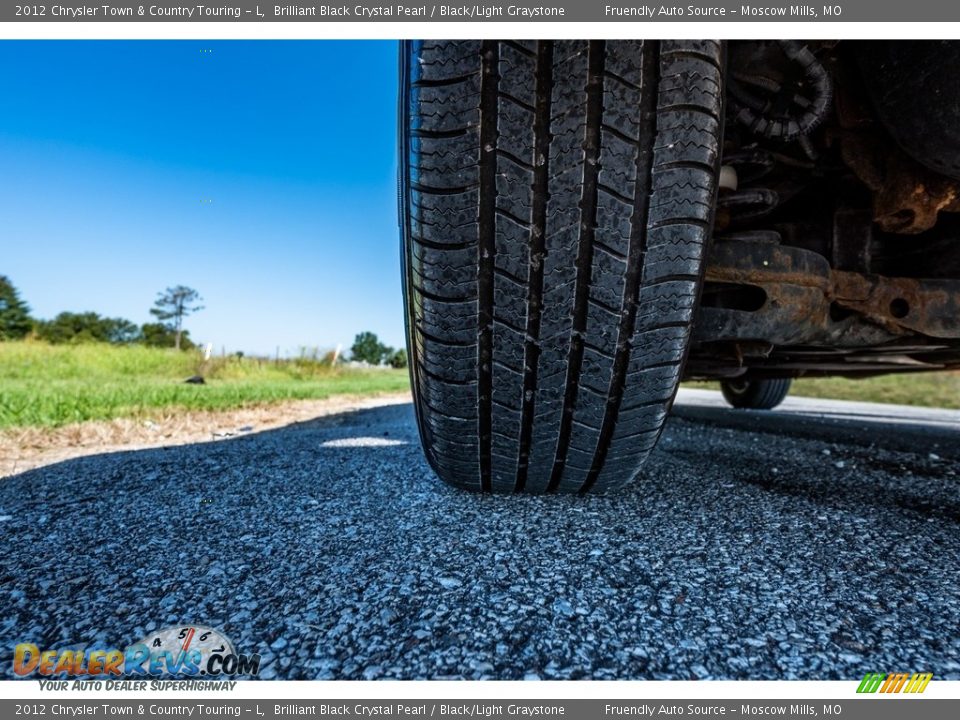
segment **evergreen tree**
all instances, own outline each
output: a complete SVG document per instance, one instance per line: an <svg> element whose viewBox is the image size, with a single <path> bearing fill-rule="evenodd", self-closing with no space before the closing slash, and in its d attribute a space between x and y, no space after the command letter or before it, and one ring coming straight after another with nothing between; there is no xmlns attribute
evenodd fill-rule
<svg viewBox="0 0 960 720"><path fill-rule="evenodd" d="M16 340L24 338L32 329L32 321L29 314L30 310L26 303L21 299L17 290L6 276L0 275L0 340Z"/></svg>
<svg viewBox="0 0 960 720"><path fill-rule="evenodd" d="M177 350L181 348L183 333L183 319L188 315L203 309L202 305L194 304L202 300L197 290L179 285L159 293L154 307L149 312L174 333L174 346Z"/></svg>

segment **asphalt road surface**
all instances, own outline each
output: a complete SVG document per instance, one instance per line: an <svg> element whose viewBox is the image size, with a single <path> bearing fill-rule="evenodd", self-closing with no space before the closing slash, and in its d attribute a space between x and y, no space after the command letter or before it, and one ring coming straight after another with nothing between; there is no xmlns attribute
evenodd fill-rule
<svg viewBox="0 0 960 720"><path fill-rule="evenodd" d="M728 410L714 393L686 392L641 478L630 490L604 497L495 497L471 495L445 487L433 476L421 456L410 404L395 404L214 443L85 457L29 472L0 481L0 667L10 676L12 646L29 640L43 647L123 647L159 627L190 621L222 628L241 652L263 654L263 678L338 678L859 679L866 671L932 671L937 678L960 679L960 413L791 399L773 413Z"/></svg>

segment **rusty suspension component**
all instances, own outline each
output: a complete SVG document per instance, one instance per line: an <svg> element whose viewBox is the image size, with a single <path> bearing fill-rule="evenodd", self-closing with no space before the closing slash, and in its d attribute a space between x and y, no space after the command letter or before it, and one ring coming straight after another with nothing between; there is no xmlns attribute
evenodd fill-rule
<svg viewBox="0 0 960 720"><path fill-rule="evenodd" d="M960 280L894 278L834 270L824 257L812 251L765 242L726 241L715 242L706 274L706 282L757 288L763 291L764 299L757 308L701 307L695 338L700 342L732 342L755 341L774 346L826 345L844 348L869 347L897 341L917 335L946 340L960 339Z"/></svg>

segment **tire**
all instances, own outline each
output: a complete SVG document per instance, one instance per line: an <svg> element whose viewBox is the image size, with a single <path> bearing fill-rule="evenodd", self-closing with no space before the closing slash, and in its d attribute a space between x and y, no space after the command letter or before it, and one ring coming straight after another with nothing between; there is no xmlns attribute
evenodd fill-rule
<svg viewBox="0 0 960 720"><path fill-rule="evenodd" d="M443 480L461 488L499 492L605 491L633 479L658 439L681 378L702 280L716 197L721 129L723 46L716 41L538 41L416 41L401 44L400 210L411 378L420 433L429 463Z"/></svg>
<svg viewBox="0 0 960 720"><path fill-rule="evenodd" d="M721 382L721 390L726 401L734 408L747 409L769 410L778 406L788 395L792 382L792 378L777 378L775 379L737 379L725 380Z"/></svg>

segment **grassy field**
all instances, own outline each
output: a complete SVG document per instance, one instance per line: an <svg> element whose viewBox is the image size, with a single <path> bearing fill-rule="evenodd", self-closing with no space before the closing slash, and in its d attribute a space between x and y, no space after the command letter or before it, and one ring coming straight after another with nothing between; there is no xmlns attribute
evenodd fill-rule
<svg viewBox="0 0 960 720"><path fill-rule="evenodd" d="M0 342L0 428L22 426L54 427L87 420L147 416L172 408L203 410L233 409L296 399L321 399L337 394L370 395L408 389L407 370L334 368L314 358L274 361L232 357L215 358L205 363L197 352L182 352L136 346L124 347L95 344L69 346L54 346L33 342ZM201 373L207 381L204 385L185 384L183 379Z"/></svg>
<svg viewBox="0 0 960 720"><path fill-rule="evenodd" d="M859 401L960 409L960 372L940 372L934 373L900 374L853 380L842 378L815 378L795 380L791 388L790 396L798 396ZM719 389L719 383L689 383L690 387Z"/></svg>
<svg viewBox="0 0 960 720"><path fill-rule="evenodd" d="M121 347L96 344L54 346L33 342L0 342L0 428L23 427L55 427L80 421L156 415L177 408L197 410L222 410L252 407L286 400L321 399L337 394L367 395L407 390L407 370L333 368L313 357L276 361L221 356L204 363L198 352L181 352L135 346ZM960 408L960 372L907 375L893 375L862 380L831 378L795 380L791 395L953 408ZM184 378L201 373L207 381L204 385L184 384ZM694 387L718 388L717 383L690 383Z"/></svg>

